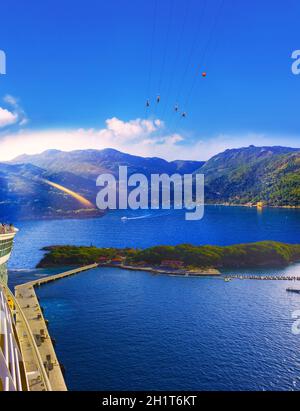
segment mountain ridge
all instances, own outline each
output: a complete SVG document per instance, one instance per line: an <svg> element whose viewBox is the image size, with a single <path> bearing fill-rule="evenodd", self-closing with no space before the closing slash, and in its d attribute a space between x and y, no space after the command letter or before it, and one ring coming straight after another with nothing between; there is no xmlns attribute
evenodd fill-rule
<svg viewBox="0 0 300 411"><path fill-rule="evenodd" d="M260 202L267 206L300 207L300 149L281 146L267 146L257 147L252 145L248 147L229 149L217 154L207 161L177 160L170 162L157 157L141 157L121 152L115 149L93 150L76 150L69 152L57 150L47 150L42 153L34 155L22 155L11 161L4 163L0 163L0 215L8 212L21 218L37 218L82 217L102 215L98 210L84 210L74 198L70 198L67 194L45 184L45 180L58 184L79 194L94 204L97 192L96 179L100 173L112 173L117 178L119 165L128 165L128 175L135 173L144 173L148 178L151 174L200 173L205 174L205 199L206 203L237 205L255 205Z"/></svg>
<svg viewBox="0 0 300 411"><path fill-rule="evenodd" d="M206 187L206 200L209 202L239 204L254 204L258 202L262 202L266 205L275 206L300 206L300 149L278 146L264 146L262 147L251 146L243 148L226 150L214 156L195 172L200 172L205 174Z"/></svg>
<svg viewBox="0 0 300 411"><path fill-rule="evenodd" d="M53 171L67 170L76 174L80 174L86 177L95 178L101 173L106 172L111 172L117 176L119 165L127 165L129 173L140 172L144 171L146 175L157 172L162 173L162 172L173 173L179 172L183 174L193 171L197 168L201 167L204 163L203 161L181 160L170 161L157 157L143 157L121 152L115 149L107 148L108 149L98 150L91 149L85 150L75 150L67 152L58 150L48 150L36 155L22 155L8 162L11 164L29 163Z"/></svg>

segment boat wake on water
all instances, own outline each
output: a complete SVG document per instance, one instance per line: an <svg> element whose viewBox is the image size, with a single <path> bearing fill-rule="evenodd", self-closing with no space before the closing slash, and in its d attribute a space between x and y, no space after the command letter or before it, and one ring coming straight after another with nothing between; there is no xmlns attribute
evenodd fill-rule
<svg viewBox="0 0 300 411"><path fill-rule="evenodd" d="M134 220L148 218L152 216L149 214L146 215L140 216L131 217L127 217L125 216L121 217L121 220L124 221Z"/></svg>
<svg viewBox="0 0 300 411"><path fill-rule="evenodd" d="M170 214L169 210L168 212L164 213L156 214L148 214L140 216L136 216L130 217L125 216L121 217L121 221L126 222L126 221L135 220L143 219L156 218L166 216Z"/></svg>

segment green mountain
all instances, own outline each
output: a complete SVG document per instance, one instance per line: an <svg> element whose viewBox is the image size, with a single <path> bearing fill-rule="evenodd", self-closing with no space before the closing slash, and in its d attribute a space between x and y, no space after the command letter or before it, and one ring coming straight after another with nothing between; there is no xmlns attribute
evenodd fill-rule
<svg viewBox="0 0 300 411"><path fill-rule="evenodd" d="M206 189L205 196L207 202L216 203L222 203L243 204L250 203L255 204L261 201L267 205L278 206L300 206L300 149L281 147L260 147L251 146L244 148L227 150L213 157L195 172L205 173Z"/></svg>

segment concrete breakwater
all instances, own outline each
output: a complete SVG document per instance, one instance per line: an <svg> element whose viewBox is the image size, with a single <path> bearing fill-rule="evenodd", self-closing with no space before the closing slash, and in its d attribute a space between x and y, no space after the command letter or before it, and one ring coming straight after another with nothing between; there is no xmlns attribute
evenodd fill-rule
<svg viewBox="0 0 300 411"><path fill-rule="evenodd" d="M261 275L227 274L229 275L223 274L218 270L213 268L206 268L195 270L187 270L183 269L179 270L173 269L165 269L157 267L147 266L137 266L122 264L116 264L118 265L110 264L100 264L100 266L107 267L111 267L124 269L134 271L142 271L151 273L156 274L163 274L173 276L202 277L219 277L228 280L238 279L241 280L277 280L296 281L300 281L300 276L270 275Z"/></svg>
<svg viewBox="0 0 300 411"><path fill-rule="evenodd" d="M293 276L273 275L225 275L223 278L226 280L231 280L235 279L244 280L259 280L272 281L276 280L281 281L300 281L300 276Z"/></svg>

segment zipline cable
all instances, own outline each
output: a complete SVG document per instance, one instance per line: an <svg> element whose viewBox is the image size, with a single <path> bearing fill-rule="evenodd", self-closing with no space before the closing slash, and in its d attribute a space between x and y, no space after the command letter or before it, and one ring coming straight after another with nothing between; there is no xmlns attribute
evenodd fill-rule
<svg viewBox="0 0 300 411"><path fill-rule="evenodd" d="M224 5L225 0L220 0L220 1L217 12L215 16L214 22L211 29L210 33L209 38L204 48L200 59L201 63L198 67L197 71L193 79L191 87L185 101L184 108L185 111L177 118L176 124L176 128L178 127L179 121L183 119L182 118L187 116L187 111L189 107L192 94L195 88L199 76L199 72L205 60L205 58L209 49L209 47L213 39L213 35L215 34L218 22L221 15L221 11ZM205 76L207 75L204 72Z"/></svg>
<svg viewBox="0 0 300 411"><path fill-rule="evenodd" d="M210 71L206 69L208 69L212 63L214 54L215 54L219 44L218 44L219 42L218 41L220 37L219 35L219 38L216 38L214 42L214 45L212 45L211 50L209 57L209 63L207 60L207 64L205 66L205 70ZM227 14L229 13L230 9L230 7L234 5L234 3L233 5L234 0L226 0L226 8ZM205 65L205 62L204 63Z"/></svg>
<svg viewBox="0 0 300 411"><path fill-rule="evenodd" d="M180 54L181 48L183 42L183 38L186 26L188 13L190 4L190 1L185 1L185 10L183 16L181 27L179 34L176 51L174 63L172 67L169 84L167 90L166 97L166 101L164 107L163 113L163 117L165 115L169 100L170 92L171 92L174 80L174 76L175 72L174 67L176 67L180 58Z"/></svg>
<svg viewBox="0 0 300 411"><path fill-rule="evenodd" d="M198 38L198 34L197 25L193 40L192 45L186 65L182 76L179 85L175 101L174 102L174 109L172 112L173 116L171 118L170 125L169 123L169 128L173 128L172 127L175 121L177 125L178 117L177 118L176 115L182 117L180 116L186 117L186 112L184 112L180 115L181 110L180 98L188 71L191 65L192 61L195 51L195 49L198 49L197 45L199 45L200 45L200 41L199 44L197 43ZM199 17L199 19L200 25L204 18L207 6L207 0L203 0L201 11Z"/></svg>
<svg viewBox="0 0 300 411"><path fill-rule="evenodd" d="M174 0L170 0L169 7L169 13L167 27L165 42L163 53L163 58L162 65L159 78L158 86L157 99L160 99L160 97L162 93L162 89L163 79L165 71L166 62L168 50L168 43L170 35L170 32L172 21L174 9Z"/></svg>
<svg viewBox="0 0 300 411"><path fill-rule="evenodd" d="M148 79L147 90L147 96L145 108L145 117L148 118L151 101L152 78L153 74L152 72L153 70L153 63L154 47L156 30L157 20L157 16L158 0L154 0L153 18L152 33L151 37L150 56L150 66Z"/></svg>
<svg viewBox="0 0 300 411"><path fill-rule="evenodd" d="M198 40L199 32L197 29L197 25L193 40L192 45L186 65L182 76L179 85L175 103L176 104L179 102L183 87L184 86L187 74L191 65L195 50L199 44L198 45ZM199 26L201 26L205 13L207 4L207 0L203 0L202 5L201 11L199 17Z"/></svg>
<svg viewBox="0 0 300 411"><path fill-rule="evenodd" d="M200 59L201 63L194 76L192 84L186 99L185 101L185 105L184 106L185 110L188 110L189 105L192 94L197 83L198 78L199 76L199 72L205 61L205 58L207 61L207 55L209 48L210 45L213 39L213 35L214 35L221 15L221 11L223 8L225 0L220 0L218 11L216 14L214 22L212 29L210 33L209 39L205 47L204 47L202 55Z"/></svg>

